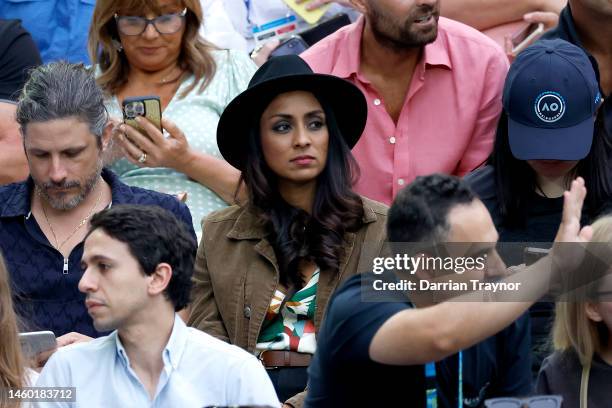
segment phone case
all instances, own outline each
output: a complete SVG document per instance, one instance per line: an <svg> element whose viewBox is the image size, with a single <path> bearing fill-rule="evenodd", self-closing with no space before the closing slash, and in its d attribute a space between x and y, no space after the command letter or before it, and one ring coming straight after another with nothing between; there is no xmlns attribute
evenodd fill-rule
<svg viewBox="0 0 612 408"><path fill-rule="evenodd" d="M146 133L135 120L126 114L126 106L131 103L138 102L142 102L144 105L144 114L137 116L144 116L151 122L162 132L161 119L161 107L160 98L156 96L143 96L139 97L126 98L123 102L123 112L124 122L137 129L141 132L146 134Z"/></svg>
<svg viewBox="0 0 612 408"><path fill-rule="evenodd" d="M307 10L306 6L307 7L310 1L310 0L299 4L294 0L284 0L285 3L297 14L309 24L316 24L323 16L327 11L332 4L325 5L314 10Z"/></svg>
<svg viewBox="0 0 612 408"><path fill-rule="evenodd" d="M526 36L519 44L515 45L513 43L513 47L511 51L512 55L516 56L530 45L534 43L544 32L544 26L542 23L538 23L535 30L526 35ZM532 25L527 26L531 27ZM516 37L516 35L512 37Z"/></svg>

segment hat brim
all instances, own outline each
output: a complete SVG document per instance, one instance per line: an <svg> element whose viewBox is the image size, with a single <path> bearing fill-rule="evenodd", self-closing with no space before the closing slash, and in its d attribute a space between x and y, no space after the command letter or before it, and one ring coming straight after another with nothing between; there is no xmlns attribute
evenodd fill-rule
<svg viewBox="0 0 612 408"><path fill-rule="evenodd" d="M334 76L322 74L301 74L277 78L260 83L246 90L235 98L226 108L221 116L217 130L217 141L218 147L224 159L233 166L242 171L245 165L248 151L247 140L253 126L258 126L261 115L273 98L283 93L299 90L304 90L323 97L330 105L343 138L350 149L354 147L362 134L367 120L367 105L364 95L356 86L345 80Z"/></svg>
<svg viewBox="0 0 612 408"><path fill-rule="evenodd" d="M594 122L591 117L586 120L570 127L550 129L548 128L536 128L527 126L508 118L508 132L510 148L513 155L520 160L580 160L586 157L591 149L594 131Z"/></svg>

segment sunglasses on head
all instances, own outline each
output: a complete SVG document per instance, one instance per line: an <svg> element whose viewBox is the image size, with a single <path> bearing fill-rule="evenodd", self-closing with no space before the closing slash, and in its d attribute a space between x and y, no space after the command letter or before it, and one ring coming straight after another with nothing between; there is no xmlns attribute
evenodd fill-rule
<svg viewBox="0 0 612 408"><path fill-rule="evenodd" d="M536 396L525 398L499 398L489 399L484 402L486 408L561 408L563 399L560 395L552 395L548 396Z"/></svg>

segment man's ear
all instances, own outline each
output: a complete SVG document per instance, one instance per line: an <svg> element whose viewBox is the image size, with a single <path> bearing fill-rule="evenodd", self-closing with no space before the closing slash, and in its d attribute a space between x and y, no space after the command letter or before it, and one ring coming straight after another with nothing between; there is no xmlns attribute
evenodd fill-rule
<svg viewBox="0 0 612 408"><path fill-rule="evenodd" d="M149 295L157 295L163 292L168 286L172 277L172 268L169 264L165 263L159 263L155 269L152 275L150 275L151 279L148 286L148 291Z"/></svg>
<svg viewBox="0 0 612 408"><path fill-rule="evenodd" d="M587 301L586 303L585 301L585 310L588 318L593 321L595 322L599 322L603 321L603 319L599 310L599 305L596 303L591 301Z"/></svg>
<svg viewBox="0 0 612 408"><path fill-rule="evenodd" d="M108 121L104 128L102 136L102 151L105 151L108 147L112 137L112 133L115 126L115 125L112 121Z"/></svg>
<svg viewBox="0 0 612 408"><path fill-rule="evenodd" d="M367 0L350 0L350 2L354 9L360 12L361 14L365 15L369 14L366 12L368 11L367 6L366 4Z"/></svg>

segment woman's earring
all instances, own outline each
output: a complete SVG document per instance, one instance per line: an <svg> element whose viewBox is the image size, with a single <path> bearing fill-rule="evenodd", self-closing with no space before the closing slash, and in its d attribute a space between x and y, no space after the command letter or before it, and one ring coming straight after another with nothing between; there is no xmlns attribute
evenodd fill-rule
<svg viewBox="0 0 612 408"><path fill-rule="evenodd" d="M121 52L123 51L123 47L120 41L116 40L117 39L112 39L111 41L113 45L117 51L117 52Z"/></svg>

